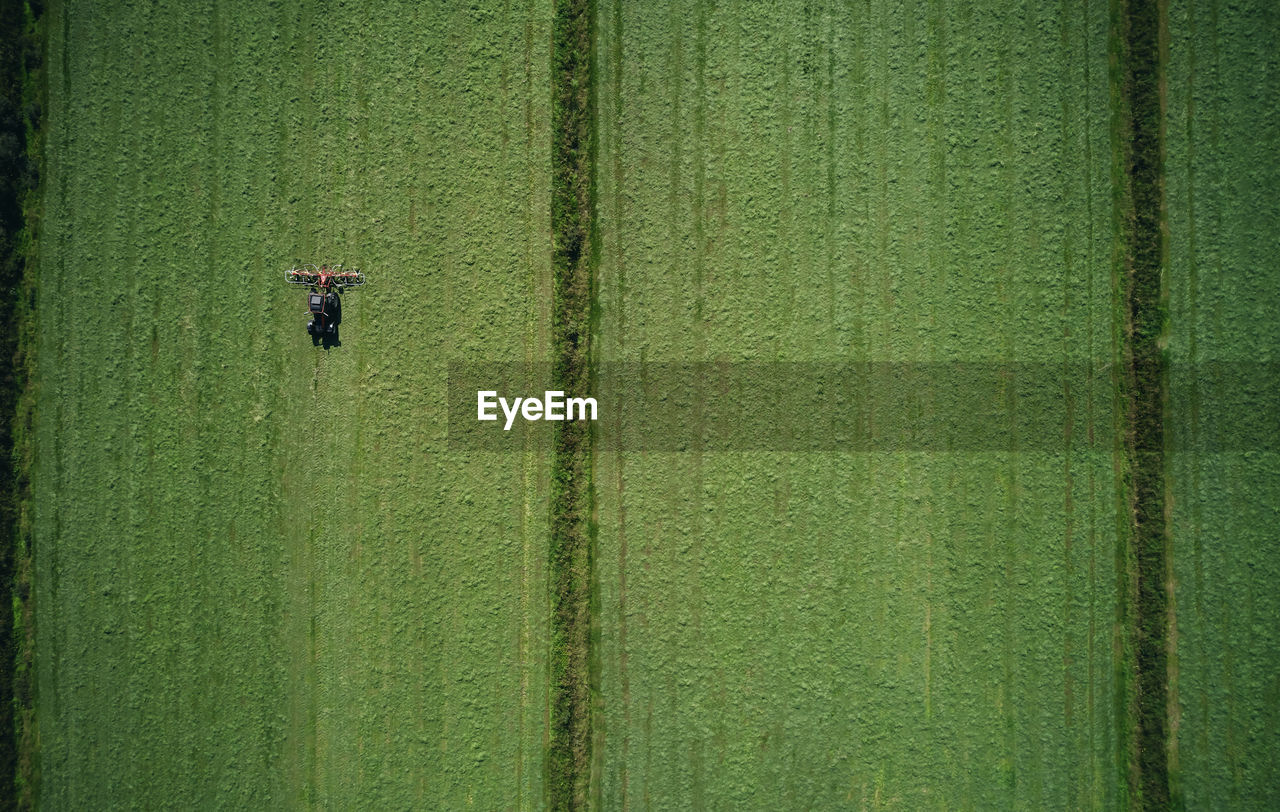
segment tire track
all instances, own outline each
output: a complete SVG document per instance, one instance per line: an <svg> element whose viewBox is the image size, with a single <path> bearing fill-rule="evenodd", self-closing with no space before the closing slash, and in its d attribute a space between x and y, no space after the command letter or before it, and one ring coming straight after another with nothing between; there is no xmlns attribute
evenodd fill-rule
<svg viewBox="0 0 1280 812"><path fill-rule="evenodd" d="M611 0L601 11L599 40L601 51L607 54L600 64L600 145L602 161L607 162L608 172L603 176L602 199L608 219L601 250L608 260L612 283L602 305L605 338L600 351L605 358L625 357L628 325L627 300L627 262L619 223L625 220L624 127L626 119L623 85L623 9L621 0ZM627 517L626 454L617 446L601 462L601 473L611 481L612 518L600 521L616 535L616 609L602 608L602 619L616 612L617 632L615 676L618 682L621 728L616 763L608 759L606 749L612 730L604 717L600 723L602 734L596 739L597 759L601 765L600 796L601 806L612 799L609 789L615 792L619 809L631 809L629 764L632 745L632 703L629 658L628 588L629 532ZM616 416L611 430L616 437L621 434L622 403L616 401L605 404L606 413ZM608 676L607 664L601 687L602 698L608 699L605 681ZM608 515L607 501L602 512ZM616 776L605 773L616 769Z"/></svg>
<svg viewBox="0 0 1280 812"><path fill-rule="evenodd" d="M544 594L534 586L541 583L537 564L544 532L538 517L545 492L545 446L534 446L527 440L522 457L522 500L520 520L520 623L517 642L518 680L520 703L517 722L516 784L522 798L538 797L540 789L536 784L539 773L532 768L542 757L542 736L530 736L531 731L541 731L540 720L547 701L531 689L531 669L536 667L541 647L533 626L534 618L544 618L543 612L534 610L543 604L537 598ZM547 192L545 168L534 161L539 133L535 127L534 92L539 86L534 73L534 21L537 17L537 2L530 0L524 5L522 103L525 190L522 213L526 227L524 254L529 301L533 302L525 328L525 362L530 364L543 361L549 341L549 321L550 283L544 258L545 243L538 236L544 232L538 227L541 195Z"/></svg>

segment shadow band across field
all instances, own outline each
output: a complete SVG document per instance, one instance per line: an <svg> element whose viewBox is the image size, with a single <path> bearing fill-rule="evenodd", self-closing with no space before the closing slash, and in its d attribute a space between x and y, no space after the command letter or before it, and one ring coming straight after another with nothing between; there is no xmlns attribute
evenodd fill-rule
<svg viewBox="0 0 1280 812"><path fill-rule="evenodd" d="M789 452L1057 452L1086 449L1112 453L1112 383L1124 370L1101 364L736 362L732 363L599 364L593 384L597 410L593 443L597 450L684 452L784 451ZM1185 388L1196 387L1206 422L1195 435L1173 433L1163 439L1170 454L1202 454L1280 450L1280 363L1218 362L1176 369L1173 398L1186 398ZM550 432L567 423L514 416L510 428L498 398L532 397L544 401L546 391L556 391L549 365L459 364L450 366L448 386L448 436L451 449L520 452L529 433ZM478 392L496 392L486 413L496 419L478 420Z"/></svg>

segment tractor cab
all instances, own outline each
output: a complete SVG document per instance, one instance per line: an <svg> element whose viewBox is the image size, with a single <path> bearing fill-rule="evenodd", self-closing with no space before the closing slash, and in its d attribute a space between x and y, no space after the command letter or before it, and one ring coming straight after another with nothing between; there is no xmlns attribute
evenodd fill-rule
<svg viewBox="0 0 1280 812"><path fill-rule="evenodd" d="M314 337L336 335L337 327L341 320L341 305L338 293L332 290L314 291L308 293L308 303L311 320L308 324L308 333Z"/></svg>

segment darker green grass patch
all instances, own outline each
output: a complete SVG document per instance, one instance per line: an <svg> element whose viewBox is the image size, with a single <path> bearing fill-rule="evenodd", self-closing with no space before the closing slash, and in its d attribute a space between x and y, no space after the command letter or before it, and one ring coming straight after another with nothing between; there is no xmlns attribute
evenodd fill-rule
<svg viewBox="0 0 1280 812"><path fill-rule="evenodd" d="M38 10L22 0L0 0L0 289L6 293L0 301L0 415L0 520L0 605L13 607L12 623L0 624L0 776L4 776L0 797L6 809L34 807L37 777L34 723L34 634L29 525L24 519L30 495L29 475L31 410L28 392L30 332L33 328L35 249L40 153L42 55Z"/></svg>
<svg viewBox="0 0 1280 812"><path fill-rule="evenodd" d="M592 209L594 202L594 123L592 38L595 8L592 0L563 0L556 5L553 27L552 75L553 79L552 141L553 181L551 204L553 243L553 387L581 398L591 395L591 308L596 247ZM591 748L590 650L592 562L591 549L591 430L589 421L560 423L554 444L550 524L551 652L550 656L551 718L547 765L547 789L551 809L585 809L589 799Z"/></svg>
<svg viewBox="0 0 1280 812"><path fill-rule="evenodd" d="M1162 810L1171 804L1168 752L1168 532L1166 508L1164 413L1167 400L1167 359L1161 342L1166 332L1167 308L1164 280L1164 152L1161 39L1164 9L1156 0L1126 0L1115 23L1121 26L1120 121L1124 183L1121 218L1122 261L1119 281L1123 368L1121 386L1122 441L1128 474L1126 483L1128 584L1123 585L1119 599L1126 606L1124 622L1132 663L1123 722L1129 744L1127 772L1131 806Z"/></svg>

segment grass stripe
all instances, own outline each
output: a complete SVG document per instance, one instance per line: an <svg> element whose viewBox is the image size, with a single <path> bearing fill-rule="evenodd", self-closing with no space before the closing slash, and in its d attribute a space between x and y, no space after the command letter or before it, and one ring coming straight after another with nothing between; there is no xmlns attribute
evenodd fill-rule
<svg viewBox="0 0 1280 812"><path fill-rule="evenodd" d="M1119 261L1115 267L1121 369L1118 384L1121 453L1125 475L1121 480L1124 523L1121 580L1122 623L1128 657L1128 687L1121 695L1125 706L1119 720L1128 743L1126 771L1131 807L1163 809L1170 806L1167 724L1168 700L1169 585L1164 436L1167 377L1165 350L1167 297L1164 288L1164 122L1162 41L1165 9L1159 0L1121 0L1113 10L1112 22L1121 56L1116 104L1119 160L1123 174L1119 187Z"/></svg>
<svg viewBox="0 0 1280 812"><path fill-rule="evenodd" d="M0 624L0 775L6 776L0 795L7 807L30 808L35 804L34 648L31 588L30 532L26 519L30 498L29 477L31 460L29 367L35 271L34 235L38 220L36 185L39 167L42 66L38 14L18 0L4 0L0 10L0 127L0 240L0 283L10 294L0 304L0 396L0 448L7 452L0 455L0 605L13 607L13 624Z"/></svg>
<svg viewBox="0 0 1280 812"><path fill-rule="evenodd" d="M594 102L592 77L595 6L592 0L563 0L556 5L553 24L552 80L555 84L552 114L552 187L553 279L552 339L554 387L582 398L591 393L590 340L596 243L592 213L594 204ZM552 809L584 809L589 801L591 732L591 599L592 569L590 516L592 507L590 427L587 422L564 422L557 429L552 466L549 575L551 590L551 639L550 656L551 716L547 761L548 798Z"/></svg>

